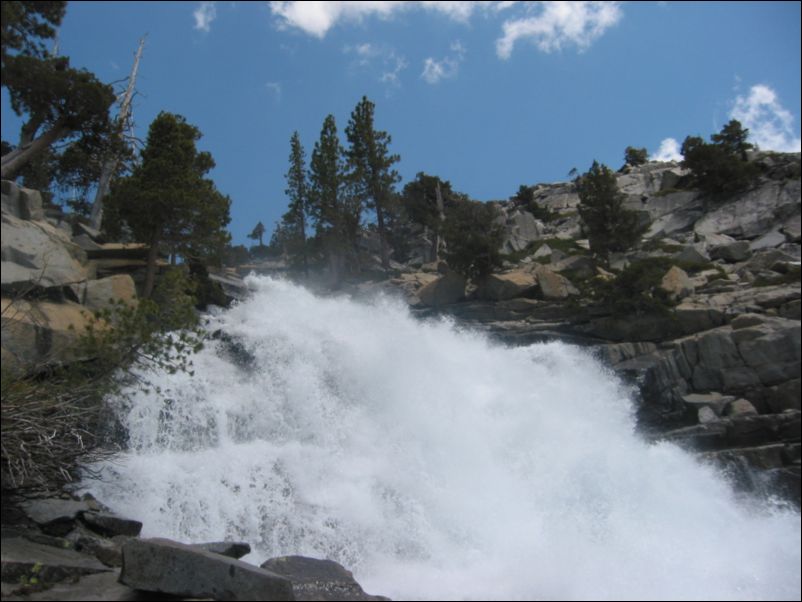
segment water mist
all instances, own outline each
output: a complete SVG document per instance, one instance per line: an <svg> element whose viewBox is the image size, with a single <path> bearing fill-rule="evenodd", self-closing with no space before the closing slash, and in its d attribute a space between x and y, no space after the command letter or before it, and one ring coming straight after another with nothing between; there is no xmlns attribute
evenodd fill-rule
<svg viewBox="0 0 802 602"><path fill-rule="evenodd" d="M117 418L128 432L128 450L113 461L92 466L103 474L103 481L87 480L84 487L121 514L144 521L144 536L162 536L184 541L245 540L255 549L247 560L258 563L271 556L298 554L336 560L349 568L367 591L400 599L800 599L800 515L773 505L739 502L724 479L673 445L645 443L635 432L630 392L586 351L557 342L509 349L444 321L418 322L401 304L383 298L369 303L317 296L283 281L251 277L252 298L210 317L210 330L222 329L253 361L239 362L225 341L211 341L195 360L195 374L150 375L163 393L133 391L129 402L112 401Z"/></svg>

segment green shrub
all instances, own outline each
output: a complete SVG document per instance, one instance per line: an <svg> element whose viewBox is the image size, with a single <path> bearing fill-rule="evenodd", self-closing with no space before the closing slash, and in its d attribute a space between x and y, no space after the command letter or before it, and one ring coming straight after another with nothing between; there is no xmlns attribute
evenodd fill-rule
<svg viewBox="0 0 802 602"><path fill-rule="evenodd" d="M625 166L630 166L634 167L648 163L648 152L646 148L637 148L629 146L625 150Z"/></svg>
<svg viewBox="0 0 802 602"><path fill-rule="evenodd" d="M606 254L611 251L626 251L638 242L645 229L640 223L637 212L625 209L623 205L625 197L618 189L615 175L609 168L594 161L589 171L578 177L575 181L580 200L579 210L593 253Z"/></svg>
<svg viewBox="0 0 802 602"><path fill-rule="evenodd" d="M675 302L670 299L669 294L660 287L661 282L667 271L676 263L669 258L655 257L635 261L625 268L614 280L599 283L597 287L597 299L607 305L613 314L618 316L650 314L668 315Z"/></svg>
<svg viewBox="0 0 802 602"><path fill-rule="evenodd" d="M545 223L550 221L556 217L555 213L547 207L539 205L535 199L534 188L522 184L516 194L511 198L515 201L527 211L528 211L537 219Z"/></svg>
<svg viewBox="0 0 802 602"><path fill-rule="evenodd" d="M2 412L2 484L4 488L54 487L71 480L77 461L95 459L111 452L101 446L101 421L104 409L103 397L111 394L120 395L125 385L134 384L147 388L152 385L134 370L143 367L158 367L174 373L180 370L191 372L191 355L201 348L203 338L186 274L179 268L167 273L159 282L152 298L143 300L134 305L119 303L90 317L86 329L77 343L77 356L85 359L65 366L50 366L33 375L26 376L3 369L0 393Z"/></svg>
<svg viewBox="0 0 802 602"><path fill-rule="evenodd" d="M497 212L490 204L473 201L459 201L447 212L444 227L444 235L447 247L445 257L450 267L462 275L475 281L491 273L501 266L502 260L499 249L503 239L503 228L496 222Z"/></svg>
<svg viewBox="0 0 802 602"><path fill-rule="evenodd" d="M691 170L693 184L706 193L714 197L720 197L746 190L754 185L760 173L760 167L747 161L747 151L754 146L747 143L748 129L743 129L737 120L732 120L722 128L721 133L711 135L712 143L707 143L700 137L687 136L682 145L683 162L682 166Z"/></svg>

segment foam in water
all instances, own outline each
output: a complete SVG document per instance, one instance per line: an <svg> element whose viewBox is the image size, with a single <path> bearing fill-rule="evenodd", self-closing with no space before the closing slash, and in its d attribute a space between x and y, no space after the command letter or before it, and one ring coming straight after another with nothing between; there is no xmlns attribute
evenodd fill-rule
<svg viewBox="0 0 802 602"><path fill-rule="evenodd" d="M83 485L119 513L145 522L144 536L164 536L184 541L245 540L253 545L252 563L286 553L331 558L349 567L366 590L398 599L800 599L800 515L789 510L740 503L715 472L670 444L647 444L636 437L628 391L585 351L559 343L507 349L445 322L420 322L409 316L405 308L386 299L364 304L345 299L319 298L294 285L265 278L250 278L253 298L211 318L210 329L220 328L239 341L256 359L250 371L234 364L220 342L212 341L195 360L197 374L155 375L165 394L135 392L131 401L114 409L130 436L130 449L112 462L92 466L105 477Z"/></svg>

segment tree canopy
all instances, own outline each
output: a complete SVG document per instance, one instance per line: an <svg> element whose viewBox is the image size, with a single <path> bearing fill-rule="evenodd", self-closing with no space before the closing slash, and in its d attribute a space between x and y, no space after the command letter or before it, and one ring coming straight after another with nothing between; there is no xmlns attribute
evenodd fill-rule
<svg viewBox="0 0 802 602"><path fill-rule="evenodd" d="M683 162L682 166L691 170L693 182L699 188L713 197L738 192L748 188L754 183L759 173L758 167L747 161L747 152L755 147L747 141L749 129L744 129L738 120L731 120L722 129L720 133L711 135L711 143L707 143L699 136L687 136L682 145Z"/></svg>
<svg viewBox="0 0 802 602"><path fill-rule="evenodd" d="M84 148L98 148L107 141L112 128L108 110L116 98L112 88L102 83L88 70L71 68L67 57L47 55L44 43L55 35L55 28L60 24L65 8L65 2L2 2L2 86L8 89L12 110L18 115L26 118L17 147L4 154L0 163L0 177L10 178L35 157L62 139L80 140Z"/></svg>
<svg viewBox="0 0 802 602"><path fill-rule="evenodd" d="M625 197L618 189L615 173L606 166L594 161L588 172L577 177L575 182L580 200L579 212L588 236L591 250L596 253L605 254L611 251L625 251L638 242L643 231L639 224L639 218L637 212L625 209L623 205Z"/></svg>
<svg viewBox="0 0 802 602"><path fill-rule="evenodd" d="M385 131L376 130L374 124L375 104L364 95L353 111L345 131L349 146L345 151L355 196L367 209L375 210L378 230L381 243L381 257L383 268L389 268L389 252L385 227L385 219L390 200L394 193L394 187L400 180L400 175L391 167L401 159L398 155L390 154L388 149L392 137Z"/></svg>
<svg viewBox="0 0 802 602"><path fill-rule="evenodd" d="M118 233L127 227L135 239L149 244L150 250L144 295L149 296L153 288L156 260L159 249L162 244L171 252L192 260L217 260L230 237L225 228L229 222L230 199L219 192L213 182L204 176L215 166L210 153L198 151L195 144L201 137L200 131L179 115L161 112L150 126L145 148L141 151L141 163L134 168L131 175L116 182L112 187L104 220L105 230Z"/></svg>
<svg viewBox="0 0 802 602"><path fill-rule="evenodd" d="M298 132L294 131L290 143L289 167L286 175L287 187L284 191L289 199L288 211L283 215L281 225L287 239L286 244L293 255L301 255L304 271L308 276L308 253L306 237L307 217L309 210L309 186L305 163L305 153Z"/></svg>

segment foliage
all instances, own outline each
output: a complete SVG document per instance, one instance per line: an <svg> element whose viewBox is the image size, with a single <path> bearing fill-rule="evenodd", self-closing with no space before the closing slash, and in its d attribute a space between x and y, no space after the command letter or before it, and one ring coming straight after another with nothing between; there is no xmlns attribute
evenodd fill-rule
<svg viewBox="0 0 802 602"><path fill-rule="evenodd" d="M376 130L374 126L374 104L364 96L353 111L345 131L349 146L346 152L349 174L355 197L365 208L374 210L376 214L378 231L381 242L383 268L387 268L389 259L385 228L385 214L389 203L394 193L394 187L400 180L400 176L392 166L401 159L398 155L390 154L388 148L392 138L387 132Z"/></svg>
<svg viewBox="0 0 802 602"><path fill-rule="evenodd" d="M625 150L625 166L638 167L636 166L642 165L648 162L648 152L646 148L637 148L629 146Z"/></svg>
<svg viewBox="0 0 802 602"><path fill-rule="evenodd" d="M309 210L309 186L305 164L305 153L298 134L296 130L291 137L291 150L289 158L290 166L286 174L287 186L285 192L290 200L288 210L282 217L282 235L286 240L282 242L292 257L301 257L304 271L308 276L308 253L306 237L307 217Z"/></svg>
<svg viewBox="0 0 802 602"><path fill-rule="evenodd" d="M109 109L115 98L112 87L101 83L91 72L71 68L67 57L39 58L20 54L5 59L3 84L8 89L12 108L16 114L28 116L21 135L21 142L18 148L3 157L2 175L7 178L17 171L35 155L61 139L80 140L85 147L96 148L108 137L113 128L109 116Z"/></svg>
<svg viewBox="0 0 802 602"><path fill-rule="evenodd" d="M5 86L5 75L6 61L15 55L20 54L41 58L47 57L48 51L44 43L54 38L64 16L66 7L66 1L6 1L0 3L1 24L0 43L0 78Z"/></svg>
<svg viewBox="0 0 802 602"><path fill-rule="evenodd" d="M611 251L626 251L639 241L644 229L639 224L639 217L637 213L623 207L625 196L618 191L615 174L607 167L594 161L589 171L578 177L575 181L580 200L579 212L589 239L591 251L598 254L605 254Z"/></svg>
<svg viewBox="0 0 802 602"><path fill-rule="evenodd" d="M19 116L26 116L17 147L3 146L2 177L21 176L25 186L41 190L44 197L51 197L50 190L55 187L65 190L80 189L83 196L98 178L102 157L117 150L115 128L109 119L108 110L114 100L114 90L100 82L89 71L70 68L69 59L47 51L46 43L53 39L65 13L66 2L45 1L41 2L11 1L2 3L2 85L8 89L12 108ZM53 146L60 141L58 150Z"/></svg>
<svg viewBox="0 0 802 602"><path fill-rule="evenodd" d="M711 135L711 139L713 143L721 148L729 155L739 157L743 162L747 161L747 152L755 148L753 144L747 142L749 130L743 128L740 122L734 119L723 126L720 133Z"/></svg>
<svg viewBox="0 0 802 602"><path fill-rule="evenodd" d="M662 279L675 262L668 258L658 257L639 260L630 264L612 281L599 283L596 292L599 299L608 306L614 315L621 316L648 314L667 315L670 309L675 303L666 292L660 286Z"/></svg>
<svg viewBox="0 0 802 602"><path fill-rule="evenodd" d="M335 119L329 114L324 121L319 140L315 144L311 157L309 175L309 201L310 213L315 224L316 234L329 258L335 277L339 278L342 270L349 266L353 267L356 241L361 222L362 205L359 197L353 194L350 180L347 175L344 152L338 137Z"/></svg>
<svg viewBox="0 0 802 602"><path fill-rule="evenodd" d="M145 299L134 305L119 303L90 317L85 331L78 340L75 354L84 360L62 367L50 367L43 373L27 377L2 370L2 463L4 487L21 488L55 485L70 481L77 460L102 456L100 428L104 395L121 395L123 386L136 383L145 388L153 386L142 375L142 369L158 367L172 373L182 370L191 372L191 355L202 347L203 334L200 330L189 283L182 269L174 269L161 279L152 299Z"/></svg>
<svg viewBox="0 0 802 602"><path fill-rule="evenodd" d="M737 120L731 120L719 133L711 136L712 143L706 143L701 137L687 136L682 145L683 162L682 166L691 170L693 183L705 192L713 196L722 196L742 191L754 185L760 170L755 164L747 162L747 151L754 146L747 143L748 129L743 129Z"/></svg>
<svg viewBox="0 0 802 602"><path fill-rule="evenodd" d="M226 247L223 253L223 264L229 266L236 266L248 263L252 259L248 250L244 245L237 245L233 246L229 244Z"/></svg>
<svg viewBox="0 0 802 602"><path fill-rule="evenodd" d="M212 181L203 176L214 167L214 162L209 152L199 152L194 144L202 135L197 128L187 123L183 116L161 112L150 126L147 142L141 154L142 162L134 168L131 176L116 181L107 202L103 225L105 230L112 235L118 234L126 227L134 237L150 246L144 296L149 298L153 287L156 257L160 245L165 245L172 252L190 260L218 261L230 237L225 228L229 221L230 198L220 193Z"/></svg>
<svg viewBox="0 0 802 602"><path fill-rule="evenodd" d="M528 211L537 219L543 222L548 222L554 219L555 215L549 208L539 205L535 198L535 191L534 187L524 185L520 185L519 189L512 199Z"/></svg>
<svg viewBox="0 0 802 602"><path fill-rule="evenodd" d="M451 208L446 216L444 231L447 247L446 258L450 267L461 274L476 281L489 274L501 266L501 257L499 249L503 239L503 228L495 221L497 214L493 206L485 203L473 201L460 201Z"/></svg>
<svg viewBox="0 0 802 602"><path fill-rule="evenodd" d="M263 236L266 231L265 227L260 220L251 233L247 235L248 238L259 241L259 246L263 246Z"/></svg>

